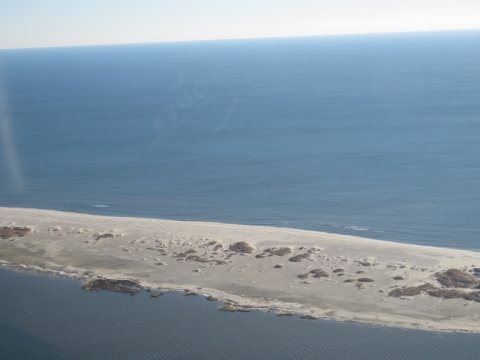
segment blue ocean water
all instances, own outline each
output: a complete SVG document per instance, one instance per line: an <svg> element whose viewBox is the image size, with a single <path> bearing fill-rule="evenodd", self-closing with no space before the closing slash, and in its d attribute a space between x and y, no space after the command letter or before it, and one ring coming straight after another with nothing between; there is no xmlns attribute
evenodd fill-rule
<svg viewBox="0 0 480 360"><path fill-rule="evenodd" d="M0 358L11 360L94 359L330 359L402 359L448 360L453 359L478 359L480 355L480 334L446 333L400 329L324 320L302 320L299 316L287 317L278 317L273 313L258 312L246 313L229 313L217 311L222 304L208 301L203 297L185 296L180 293L169 293L157 298L151 298L145 290L134 296L103 291L81 291L79 283L71 280L19 273L0 269L0 282L7 290L0 293Z"/></svg>
<svg viewBox="0 0 480 360"><path fill-rule="evenodd" d="M99 214L281 226L325 231L394 241L466 249L480 250L480 31L298 38L15 50L0 50L2 146L0 156L0 206L32 207Z"/></svg>

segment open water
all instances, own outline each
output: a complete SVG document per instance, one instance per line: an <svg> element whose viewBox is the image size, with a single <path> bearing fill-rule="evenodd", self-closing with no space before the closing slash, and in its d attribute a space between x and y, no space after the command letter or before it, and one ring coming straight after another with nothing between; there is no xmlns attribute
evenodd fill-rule
<svg viewBox="0 0 480 360"><path fill-rule="evenodd" d="M0 206L30 207L113 215L283 226L435 246L480 250L480 31L445 32L253 40L15 50L0 51L0 84L2 139L0 158Z"/></svg>
<svg viewBox="0 0 480 360"><path fill-rule="evenodd" d="M161 359L318 359L326 360L351 359L383 360L388 359L414 360L478 359L480 355L480 334L443 333L415 330L409 330L323 320L303 320L299 316L279 317L272 313L259 312L245 313L229 313L217 311L221 303L208 301L202 296L185 296L180 293L168 293L157 298L151 298L147 292L143 291L134 296L104 291L82 291L79 283L68 279L58 279L37 275L19 273L0 269L0 281L3 290L0 294L0 358L11 360L102 359L108 360Z"/></svg>
<svg viewBox="0 0 480 360"><path fill-rule="evenodd" d="M308 229L424 245L480 250L480 31L449 32L110 46L0 51L0 206L30 207L97 214L279 226ZM0 359L184 359L268 358L377 359L479 359L479 335L446 334L323 321L308 321L263 313L235 314L217 312L219 304L174 293L152 300L145 292L132 296L103 292L82 292L76 282L0 270Z"/></svg>

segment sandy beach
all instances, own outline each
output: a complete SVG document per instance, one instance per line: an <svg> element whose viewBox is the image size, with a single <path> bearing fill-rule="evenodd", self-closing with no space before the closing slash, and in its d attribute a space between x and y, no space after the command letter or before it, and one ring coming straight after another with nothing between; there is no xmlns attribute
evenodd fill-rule
<svg viewBox="0 0 480 360"><path fill-rule="evenodd" d="M35 209L0 208L0 266L29 269L83 279L86 289L109 288L113 290L134 293L141 288L149 289L154 296L161 291L178 290L192 295L199 294L225 302L224 311L249 311L257 309L277 312L280 316L299 312L307 319L320 318L441 331L457 331L480 332L480 253L467 251L419 246L295 229L198 222L100 216Z"/></svg>

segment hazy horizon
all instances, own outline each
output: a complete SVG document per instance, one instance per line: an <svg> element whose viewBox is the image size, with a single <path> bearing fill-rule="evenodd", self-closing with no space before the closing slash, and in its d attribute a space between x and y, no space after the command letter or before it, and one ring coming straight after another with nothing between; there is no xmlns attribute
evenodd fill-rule
<svg viewBox="0 0 480 360"><path fill-rule="evenodd" d="M80 3L46 0L40 3L32 0L20 0L15 2L0 3L0 32L4 35L0 39L0 49L31 48L173 42L317 36L462 30L480 29L480 3L470 0L423 0L419 1L407 0L400 4L390 0L366 0L360 3L349 0L300 0L296 2L265 0L260 1L246 0L241 3L212 0L178 2L146 0L136 3L120 0L105 0L99 3L87 0Z"/></svg>

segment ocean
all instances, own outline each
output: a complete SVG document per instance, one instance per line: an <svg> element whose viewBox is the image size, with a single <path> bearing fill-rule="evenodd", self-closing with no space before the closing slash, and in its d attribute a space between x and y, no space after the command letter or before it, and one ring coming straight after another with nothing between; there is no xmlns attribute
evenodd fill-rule
<svg viewBox="0 0 480 360"><path fill-rule="evenodd" d="M480 251L480 97L480 31L441 32L195 42L8 50L0 50L0 206L51 209L95 214L277 226L323 231L406 243ZM15 321L1 322L2 340L13 327L26 342L33 333L30 326L42 327L41 322L20 327ZM246 314L274 328L283 321L266 314ZM126 299L120 294L101 295L92 304L101 304L105 295L116 306ZM304 331L323 331L325 324L297 322ZM347 333L358 331L355 324L334 324ZM77 321L66 317L72 306L60 311L72 328ZM188 310L198 307L197 300L182 300ZM396 339L397 333L375 328L380 333ZM416 332L400 332L414 342ZM1 284L17 277L8 272ZM20 310L11 293L10 307ZM18 281L33 284L26 275ZM42 342L57 344L46 336ZM219 321L225 315L210 314ZM436 346L443 347L443 337ZM25 301L34 301L26 294Z"/></svg>

